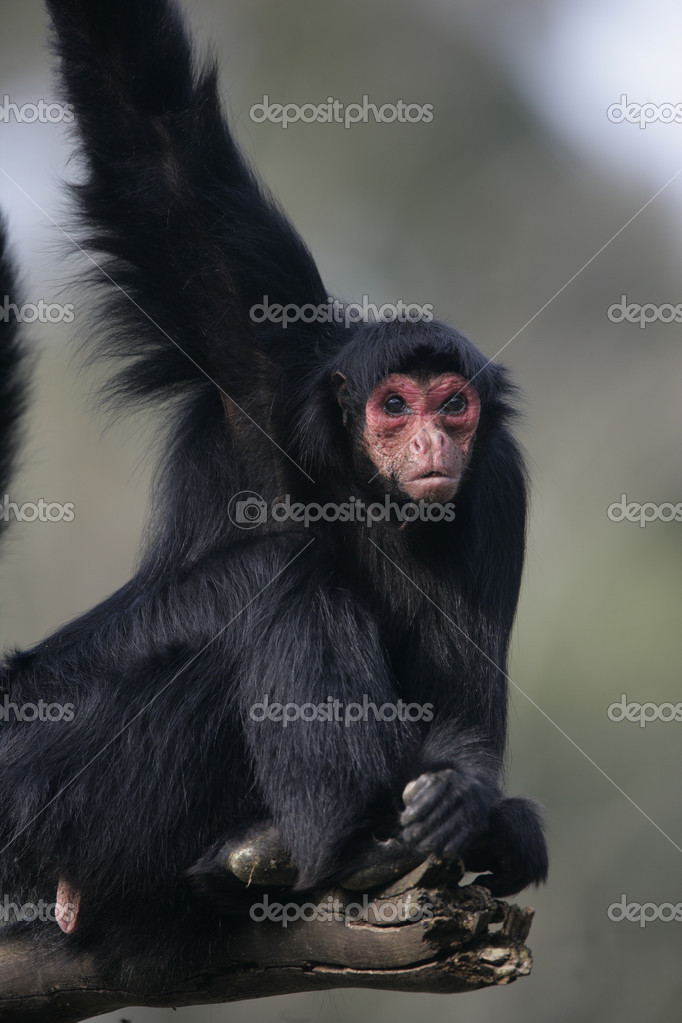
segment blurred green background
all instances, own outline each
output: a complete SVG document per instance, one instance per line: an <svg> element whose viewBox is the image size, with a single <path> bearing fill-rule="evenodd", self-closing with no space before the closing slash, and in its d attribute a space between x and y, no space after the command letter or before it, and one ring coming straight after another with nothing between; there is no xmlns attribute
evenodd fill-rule
<svg viewBox="0 0 682 1023"><path fill-rule="evenodd" d="M629 902L682 902L682 722L613 723L606 709L624 693L636 702L682 701L682 523L612 523L606 509L623 494L639 502L682 501L682 336L679 324L613 324L606 311L624 295L638 304L681 302L682 176L668 183L682 165L679 124L613 124L605 111L624 94L639 103L682 102L679 54L682 11L666 1L553 0L424 0L419 6L399 0L230 0L184 0L201 45L220 54L226 103L239 138L311 247L330 290L347 298L432 303L438 315L465 331L491 358L499 351L526 395L520 432L534 478L530 547L513 647L509 791L534 794L547 808L552 862L549 885L517 899L538 909L530 940L536 959L532 976L510 987L455 997L352 991L183 1010L126 1010L100 1019L188 1023L373 1020L407 1023L422 1014L439 1021L527 1023L678 1021L682 995L682 923L613 923L606 910L625 893ZM11 497L75 503L74 523L15 525L2 560L0 638L5 646L33 642L128 579L146 511L151 429L142 419L108 426L97 412L96 380L78 370L70 332L62 326L34 327L27 332L37 355L37 377L23 469ZM23 267L26 301L72 301L85 322L83 299L64 270L65 239L52 222L68 227L60 181L74 173L63 125L0 123L0 196ZM19 104L54 98L44 16L39 0L2 0L0 92ZM431 103L435 116L429 124L292 125L254 124L248 110L267 93L273 102L362 101Z"/></svg>

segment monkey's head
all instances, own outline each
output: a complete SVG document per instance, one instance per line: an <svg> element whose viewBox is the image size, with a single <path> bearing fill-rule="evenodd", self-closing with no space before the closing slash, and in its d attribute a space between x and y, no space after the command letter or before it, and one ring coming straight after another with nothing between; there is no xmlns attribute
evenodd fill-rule
<svg viewBox="0 0 682 1023"><path fill-rule="evenodd" d="M416 501L447 503L454 497L469 461L480 416L480 399L475 387L459 373L433 370L426 364L420 364L409 370L391 373L376 385L366 399L361 420L352 424L344 400L346 380L337 374L338 398L348 425L354 430L354 447L358 461L371 473L368 483L375 479L384 491Z"/></svg>
<svg viewBox="0 0 682 1023"><path fill-rule="evenodd" d="M331 376L336 404L340 405L342 423L348 442L356 479L376 490L407 500L446 503L454 498L469 467L480 436L509 415L510 410L502 398L509 389L503 369L487 360L468 340L446 325L435 321L428 323L389 323L365 326L356 331L337 358Z"/></svg>

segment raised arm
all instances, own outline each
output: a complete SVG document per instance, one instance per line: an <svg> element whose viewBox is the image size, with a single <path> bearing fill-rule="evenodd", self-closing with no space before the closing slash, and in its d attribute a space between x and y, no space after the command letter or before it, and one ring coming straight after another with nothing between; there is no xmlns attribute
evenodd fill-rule
<svg viewBox="0 0 682 1023"><path fill-rule="evenodd" d="M48 0L66 100L74 105L86 171L84 182L73 189L87 228L84 239L104 273L92 276L109 289L111 327L103 343L104 352L134 360L118 381L124 394L142 397L173 394L208 374L238 402L254 390L257 356L276 362L281 345L298 345L304 366L315 333L254 324L249 311L267 295L272 303L321 303L327 298L316 268L304 244L251 171L231 136L221 111L215 64L196 65L179 12L170 0Z"/></svg>

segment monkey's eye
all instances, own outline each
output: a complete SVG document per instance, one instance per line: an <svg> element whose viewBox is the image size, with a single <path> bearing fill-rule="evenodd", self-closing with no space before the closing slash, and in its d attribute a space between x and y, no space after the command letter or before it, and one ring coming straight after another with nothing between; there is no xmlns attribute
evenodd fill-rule
<svg viewBox="0 0 682 1023"><path fill-rule="evenodd" d="M460 395L455 395L442 405L439 411L441 414L452 415L461 415L467 408L467 402L465 398Z"/></svg>
<svg viewBox="0 0 682 1023"><path fill-rule="evenodd" d="M396 394L397 395L392 395L386 399L383 405L383 411L391 415L401 415L405 414L408 408L403 398Z"/></svg>

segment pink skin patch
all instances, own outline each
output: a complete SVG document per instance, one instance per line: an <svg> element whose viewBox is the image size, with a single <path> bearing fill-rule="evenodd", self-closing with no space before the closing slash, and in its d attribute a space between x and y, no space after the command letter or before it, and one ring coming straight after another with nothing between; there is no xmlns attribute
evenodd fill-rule
<svg viewBox="0 0 682 1023"><path fill-rule="evenodd" d="M67 934L73 933L77 929L81 898L80 893L62 878L60 878L57 891L55 915L57 923L63 932Z"/></svg>
<svg viewBox="0 0 682 1023"><path fill-rule="evenodd" d="M368 453L380 476L396 481L401 490L412 499L446 503L454 497L469 459L480 415L480 399L474 387L459 374L445 373L422 380L409 375L395 373L383 380L371 394L366 405L364 442Z"/></svg>

